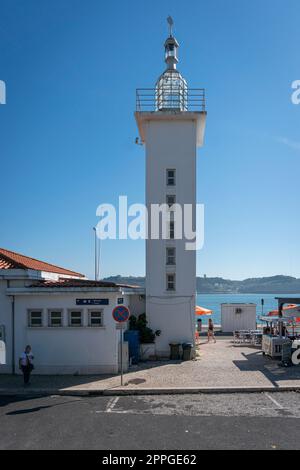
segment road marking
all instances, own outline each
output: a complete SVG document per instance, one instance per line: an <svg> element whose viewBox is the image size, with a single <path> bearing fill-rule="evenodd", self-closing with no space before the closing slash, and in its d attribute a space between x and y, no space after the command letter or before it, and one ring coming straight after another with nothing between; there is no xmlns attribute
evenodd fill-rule
<svg viewBox="0 0 300 470"><path fill-rule="evenodd" d="M105 411L108 413L112 412L120 397L116 396L118 397L114 397L110 399L108 403Z"/></svg>
<svg viewBox="0 0 300 470"><path fill-rule="evenodd" d="M276 408L283 409L283 406L274 399L269 393L265 393L265 395L278 407Z"/></svg>

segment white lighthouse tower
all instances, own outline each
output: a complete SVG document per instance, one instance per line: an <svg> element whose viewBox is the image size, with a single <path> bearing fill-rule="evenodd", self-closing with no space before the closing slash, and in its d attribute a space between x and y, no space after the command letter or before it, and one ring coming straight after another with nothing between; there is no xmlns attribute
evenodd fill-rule
<svg viewBox="0 0 300 470"><path fill-rule="evenodd" d="M173 21L169 16L170 33L165 43L165 60L167 67L163 74L158 78L155 89L137 89L137 107L135 115L141 140L146 149L146 203L148 211L148 238L146 242L146 313L149 325L154 330L161 330L161 334L156 340L156 351L159 356L168 356L170 351L169 342L194 342L195 322L196 270L196 250L186 250L186 242L190 241L185 238L184 229L181 237L174 211L178 204L184 212L184 205L191 205L195 230L196 186L196 156L197 148L203 145L206 116L204 89L189 89L186 81L177 69L179 45L172 32ZM151 236L153 206L167 204L169 213L167 227L162 227L162 232L158 239ZM165 228L168 236L163 236ZM166 223L163 217L160 224Z"/></svg>

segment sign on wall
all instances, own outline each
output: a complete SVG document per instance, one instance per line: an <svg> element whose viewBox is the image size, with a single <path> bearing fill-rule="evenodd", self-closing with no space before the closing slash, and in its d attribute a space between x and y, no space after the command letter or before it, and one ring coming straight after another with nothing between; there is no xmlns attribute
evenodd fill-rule
<svg viewBox="0 0 300 470"><path fill-rule="evenodd" d="M98 305L109 305L109 299L76 299L76 305L85 305L89 306Z"/></svg>

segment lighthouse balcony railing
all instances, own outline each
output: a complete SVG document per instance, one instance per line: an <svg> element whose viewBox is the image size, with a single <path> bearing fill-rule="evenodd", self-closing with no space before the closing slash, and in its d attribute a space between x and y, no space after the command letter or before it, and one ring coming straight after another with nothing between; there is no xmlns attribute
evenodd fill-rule
<svg viewBox="0 0 300 470"><path fill-rule="evenodd" d="M200 88L174 89L174 86L169 89L165 85L163 89L151 88L141 88L136 90L136 111L139 112L167 111L167 110L180 111L201 112L205 111L205 89Z"/></svg>

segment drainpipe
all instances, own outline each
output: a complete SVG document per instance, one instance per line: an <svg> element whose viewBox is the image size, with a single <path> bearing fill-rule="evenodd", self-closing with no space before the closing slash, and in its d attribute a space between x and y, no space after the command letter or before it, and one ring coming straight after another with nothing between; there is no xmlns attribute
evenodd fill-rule
<svg viewBox="0 0 300 470"><path fill-rule="evenodd" d="M12 343L12 374L15 375L15 296L10 296L12 301L11 318L11 323L12 333L11 337ZM7 288L11 287L10 286L10 282L11 281L7 280Z"/></svg>
<svg viewBox="0 0 300 470"><path fill-rule="evenodd" d="M12 374L15 375L15 296L12 296Z"/></svg>

